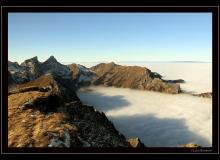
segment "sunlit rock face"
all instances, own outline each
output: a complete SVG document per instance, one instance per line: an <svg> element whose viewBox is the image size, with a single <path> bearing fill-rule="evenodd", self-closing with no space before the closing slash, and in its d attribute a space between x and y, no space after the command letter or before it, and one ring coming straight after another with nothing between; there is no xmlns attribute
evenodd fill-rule
<svg viewBox="0 0 220 160"><path fill-rule="evenodd" d="M152 71L145 67L133 66L124 66L118 65L112 62L113 63L102 63L92 67L89 69L92 71L96 74L96 76L92 81L93 84L96 85L115 86L114 87L128 88L144 90L148 90L162 92L174 94L176 94L180 92L180 85L174 81L171 83L167 82L162 79L161 80L161 75L155 72L150 72Z"/></svg>

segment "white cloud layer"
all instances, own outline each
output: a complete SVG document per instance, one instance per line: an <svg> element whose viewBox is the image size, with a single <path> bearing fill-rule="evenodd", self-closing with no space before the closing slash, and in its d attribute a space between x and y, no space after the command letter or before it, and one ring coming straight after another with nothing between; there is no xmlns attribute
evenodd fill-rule
<svg viewBox="0 0 220 160"><path fill-rule="evenodd" d="M192 142L204 146L211 146L212 142L212 100L207 98L193 97L195 96L180 94L182 95L172 95L147 91L140 91L128 89L105 87L89 87L94 91L88 92L78 92L78 94L83 103L86 104L95 106L97 110L103 111L106 115L114 124L117 129L127 137L139 137L144 142L146 146L155 147L173 147Z"/></svg>
<svg viewBox="0 0 220 160"><path fill-rule="evenodd" d="M89 92L81 91L78 94L83 103L95 106L97 110L103 111L114 124L116 128L128 138L131 137L139 137L144 142L146 146L153 147L174 147L191 142L202 146L207 147L212 145L212 99L196 97L188 94L182 94L174 95L148 91L144 91L128 89L108 87L89 87L93 90ZM163 75L168 79L176 79L181 78L187 81L185 84L181 84L181 88L189 92L194 92L198 93L212 91L212 85L211 81L212 77L211 67L211 63L191 64L155 64L150 64L148 68Z"/></svg>

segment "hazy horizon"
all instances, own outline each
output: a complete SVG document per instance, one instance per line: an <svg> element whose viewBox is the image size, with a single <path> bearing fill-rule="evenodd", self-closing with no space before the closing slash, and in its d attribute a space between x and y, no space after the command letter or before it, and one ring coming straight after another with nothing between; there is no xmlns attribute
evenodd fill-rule
<svg viewBox="0 0 220 160"><path fill-rule="evenodd" d="M79 63L77 64L84 63L108 63L112 62L117 63L212 63L212 61L193 61L189 60L179 61L168 61L170 60L164 61L155 61L157 60L151 61L146 61L148 60L144 61L143 60L141 61L130 61L126 60L120 61L110 61L112 60L106 61L100 61L102 60L98 61L73 61L75 60L69 61L61 61L55 57L59 63L64 64ZM13 62L18 62L20 64L26 60L35 57L35 56L31 57L27 57L26 59L18 61L18 60L13 61L15 60L8 59L8 61ZM43 62L47 60L47 59L52 55L48 56L48 58L41 60L43 59L39 59L39 58L37 55L39 63L40 62Z"/></svg>

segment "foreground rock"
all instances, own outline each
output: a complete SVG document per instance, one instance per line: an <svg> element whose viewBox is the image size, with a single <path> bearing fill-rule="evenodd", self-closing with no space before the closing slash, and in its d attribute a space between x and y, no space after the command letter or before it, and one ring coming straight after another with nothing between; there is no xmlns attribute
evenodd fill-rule
<svg viewBox="0 0 220 160"><path fill-rule="evenodd" d="M129 146L133 148L142 148L146 146L141 142L139 138L131 138L127 140Z"/></svg>
<svg viewBox="0 0 220 160"><path fill-rule="evenodd" d="M134 66L124 66L118 65L112 62L113 63L102 63L90 68L90 70L94 72L97 75L93 78L92 83L95 85L101 85L119 87L126 88L130 88L144 90L148 90L162 92L167 93L176 94L180 92L180 85L174 81L171 82L171 83L161 79L162 76L144 67Z"/></svg>
<svg viewBox="0 0 220 160"><path fill-rule="evenodd" d="M197 144L192 143L188 143L188 144L181 145L178 147L191 148L200 148L202 147Z"/></svg>
<svg viewBox="0 0 220 160"><path fill-rule="evenodd" d="M33 81L19 85L12 91L8 97L8 147L128 147L128 144L124 136L117 131L114 126L106 117L103 113L94 110L93 106L86 106L81 103L75 93L68 90L63 84L58 82L56 77L51 74L46 74Z"/></svg>
<svg viewBox="0 0 220 160"><path fill-rule="evenodd" d="M195 94L192 95L205 98L212 98L212 92L206 92L205 93Z"/></svg>

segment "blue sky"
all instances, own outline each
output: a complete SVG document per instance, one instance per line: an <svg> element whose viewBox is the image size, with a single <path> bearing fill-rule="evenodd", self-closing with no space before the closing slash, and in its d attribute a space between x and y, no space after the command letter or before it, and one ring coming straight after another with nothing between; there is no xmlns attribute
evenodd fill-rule
<svg viewBox="0 0 220 160"><path fill-rule="evenodd" d="M54 55L58 61L65 62L76 62L117 61L211 61L212 57L212 17L211 13L9 13L8 28L8 52L9 60L14 61L21 62L28 58L37 56L40 61L46 60L50 55Z"/></svg>

